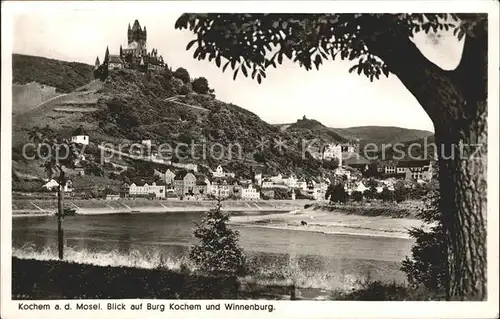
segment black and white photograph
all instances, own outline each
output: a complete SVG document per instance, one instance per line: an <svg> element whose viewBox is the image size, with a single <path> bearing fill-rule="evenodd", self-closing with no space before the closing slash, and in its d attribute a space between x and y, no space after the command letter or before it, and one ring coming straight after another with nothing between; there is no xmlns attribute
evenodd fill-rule
<svg viewBox="0 0 500 319"><path fill-rule="evenodd" d="M499 3L495 1L443 1L439 2L399 1L337 1L173 2L108 1L42 2L2 2L2 235L2 318L61 317L227 316L358 317L425 316L426 306L437 307L426 316L492 318L498 315L498 174ZM440 301L436 303L396 303L400 301ZM377 306L366 301L390 301Z"/></svg>

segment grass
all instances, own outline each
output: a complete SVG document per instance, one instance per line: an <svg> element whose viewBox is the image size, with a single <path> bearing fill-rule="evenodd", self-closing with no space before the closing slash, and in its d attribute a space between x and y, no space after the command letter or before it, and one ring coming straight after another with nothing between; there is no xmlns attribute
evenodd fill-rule
<svg viewBox="0 0 500 319"><path fill-rule="evenodd" d="M12 267L13 271L12 284L13 299L83 299L88 298L107 299L139 298L184 299L290 299L292 294L297 299L318 299L318 295L330 300L441 300L443 296L437 296L424 290L411 288L402 283L373 281L369 275L355 277L345 273L336 273L335 269L315 271L302 264L296 256L289 256L288 263L267 263L265 268L258 256L248 256L249 271L246 276L237 278L213 278L197 273L193 264L185 257L171 257L163 255L160 250L154 250L144 253L134 249L127 255L115 251L105 252L95 252L88 250L76 250L70 247L65 247L65 261L58 261L56 248L39 251L29 247L13 248Z"/></svg>

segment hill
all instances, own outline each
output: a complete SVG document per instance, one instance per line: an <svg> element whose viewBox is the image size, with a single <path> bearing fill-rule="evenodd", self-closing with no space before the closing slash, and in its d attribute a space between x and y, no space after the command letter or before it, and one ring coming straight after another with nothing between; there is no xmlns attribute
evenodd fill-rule
<svg viewBox="0 0 500 319"><path fill-rule="evenodd" d="M90 82L93 78L93 66L84 63L63 61L41 57L18 54L12 54L13 76L13 84L25 84L34 82L56 88L56 92L68 93L83 85Z"/></svg>
<svg viewBox="0 0 500 319"><path fill-rule="evenodd" d="M317 139L320 145L331 143L342 143L348 141L345 137L339 134L332 129L327 127L320 122L316 120L312 119L308 119L304 117L291 124L285 124L277 127L293 136L297 139L313 140Z"/></svg>
<svg viewBox="0 0 500 319"><path fill-rule="evenodd" d="M217 100L212 95L192 93L190 85L175 77L171 71L167 69L159 73L151 73L147 74L132 70L111 70L107 79L103 82L96 80L62 97L13 118L13 160L24 161L21 157L22 146L27 140L27 130L34 127L48 125L62 135L69 136L75 128L81 125L87 132L93 144L88 148L95 151L97 145L103 142L121 144L139 140L150 139L158 144L167 144L171 150L179 149L179 155L171 160L208 166L214 169L219 163L242 177L251 178L255 170L286 174L292 172L304 176L317 176L325 172L320 163L307 155L303 156L299 141L295 140L293 135L284 132L260 119L257 115L236 105ZM137 163L123 158L120 165L134 167ZM284 142L284 148L274 147L277 141ZM259 147L265 141L263 150Z"/></svg>
<svg viewBox="0 0 500 319"><path fill-rule="evenodd" d="M403 128L399 127L381 126L358 126L360 127L340 128L331 128L337 133L349 139L359 139L360 144L365 145L369 143L373 143L379 146L383 144L389 144L393 145L397 143L401 143L424 138L431 136L433 133L428 131Z"/></svg>

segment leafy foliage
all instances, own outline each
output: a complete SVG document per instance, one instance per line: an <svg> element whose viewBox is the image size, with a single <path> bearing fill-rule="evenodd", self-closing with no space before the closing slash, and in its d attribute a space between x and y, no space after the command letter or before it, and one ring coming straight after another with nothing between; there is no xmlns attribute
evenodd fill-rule
<svg viewBox="0 0 500 319"><path fill-rule="evenodd" d="M207 212L200 224L199 223L194 231L194 236L200 240L199 244L193 246L190 251L190 259L196 264L198 268L203 274L213 276L231 276L244 274L246 270L246 259L242 249L238 244L239 232L229 228L227 224L229 216L221 211L221 202L218 201L216 207Z"/></svg>
<svg viewBox="0 0 500 319"><path fill-rule="evenodd" d="M70 92L77 88L86 84L92 80L93 75L92 70L92 66L83 63L63 61L34 56L17 54L13 54L12 58L13 72L13 83L24 84L34 82L55 87L57 92Z"/></svg>
<svg viewBox="0 0 500 319"><path fill-rule="evenodd" d="M209 87L208 80L204 77L201 77L194 79L192 85L193 91L199 94L208 94L210 89Z"/></svg>
<svg viewBox="0 0 500 319"><path fill-rule="evenodd" d="M330 184L327 190L325 195L325 199L330 199L330 202L337 202L344 203L347 201L348 195L344 188L344 186L340 183L338 183L334 185Z"/></svg>
<svg viewBox="0 0 500 319"><path fill-rule="evenodd" d="M180 67L173 73L173 76L183 81L184 85L185 84L190 82L190 75L188 71L184 68Z"/></svg>
<svg viewBox="0 0 500 319"><path fill-rule="evenodd" d="M230 65L235 79L239 73L261 82L266 76L266 69L272 66L276 68L278 64L282 64L285 57L308 70L314 66L317 70L324 60L340 58L341 60L358 61L349 71L365 75L372 81L382 75L389 76L389 68L377 55L377 45L396 37L408 38L421 31L426 32L453 29L456 36L461 39L469 29L470 31L475 20L462 16L460 18L470 23L460 23L459 16L454 14L228 14L215 13L211 14L184 14L178 18L175 25L176 29L190 29L197 37L189 42L186 49L190 49L197 44L192 57L202 60L208 58L209 61L215 60L216 65L225 71Z"/></svg>
<svg viewBox="0 0 500 319"><path fill-rule="evenodd" d="M412 248L412 255L411 259L407 256L402 263L401 270L406 273L408 280L411 285L416 287L421 285L434 292L439 293L443 293L446 286L448 270L447 259L447 238L445 229L442 223L442 214L438 211L439 194L437 189L433 189L425 198L425 207L416 215L427 224L432 225L429 231L419 228L414 228L409 231L411 237L417 240Z"/></svg>

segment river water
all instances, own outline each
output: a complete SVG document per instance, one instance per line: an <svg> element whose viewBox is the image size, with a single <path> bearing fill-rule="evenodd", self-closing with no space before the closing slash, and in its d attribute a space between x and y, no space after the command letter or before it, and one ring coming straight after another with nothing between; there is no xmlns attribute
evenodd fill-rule
<svg viewBox="0 0 500 319"><path fill-rule="evenodd" d="M325 286L320 282L334 273L337 277L337 285L346 278L366 279L404 282L404 274L399 270L400 262L409 254L412 243L410 239L337 234L325 234L316 232L274 229L249 226L232 226L240 231L240 244L248 255L252 257L253 266L272 272L278 268L284 269L287 274L292 274L291 268L308 274L310 285ZM84 251L87 259L93 254L104 254L115 263L139 256L163 256L170 260L174 260L186 255L191 245L197 242L192 233L195 223L201 220L201 212L151 213L67 216L64 221L65 251L72 253ZM13 218L12 238L14 255L21 255L29 251L31 255L48 251L55 256L57 249L57 224L55 216ZM244 215L256 213L236 213Z"/></svg>

